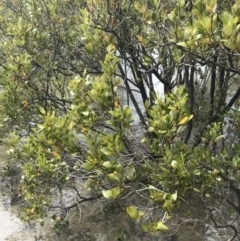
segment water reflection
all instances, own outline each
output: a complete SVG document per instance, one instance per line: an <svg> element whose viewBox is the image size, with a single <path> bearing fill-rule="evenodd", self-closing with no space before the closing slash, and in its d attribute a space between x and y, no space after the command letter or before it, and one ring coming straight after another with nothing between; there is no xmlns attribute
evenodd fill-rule
<svg viewBox="0 0 240 241"><path fill-rule="evenodd" d="M0 214L1 212L0 219L0 240L4 241L5 239L11 235L13 235L18 231L21 226L21 222L19 218L11 213L10 211L6 210L6 207L4 207L3 203L0 199Z"/></svg>

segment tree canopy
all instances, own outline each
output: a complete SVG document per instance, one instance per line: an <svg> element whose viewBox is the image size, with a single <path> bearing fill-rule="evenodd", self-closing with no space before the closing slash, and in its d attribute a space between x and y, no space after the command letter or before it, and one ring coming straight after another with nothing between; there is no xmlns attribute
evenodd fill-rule
<svg viewBox="0 0 240 241"><path fill-rule="evenodd" d="M180 200L187 200L187 191L195 192L204 200L214 222L213 211L207 204L212 201L218 206L221 198L220 206L240 214L240 175L239 171L240 151L238 143L240 123L239 104L240 89L237 85L240 72L239 64L240 36L239 28L240 14L240 1L194 0L189 1L179 0L172 1L156 0L49 0L16 0L12 1L2 0L0 7L0 29L1 33L0 46L1 61L0 66L1 102L0 106L1 132L3 136L7 136L11 154L18 160L22 161L23 178L21 184L21 193L25 198L28 205L25 218L26 222L34 218L43 219L47 211L54 206L65 212L83 202L103 197L109 199L128 198L131 194L149 200L152 206L157 206L162 216L152 222L149 216L150 206L142 207L133 204L125 209L130 217L140 222L144 230L149 233L168 229L168 219ZM75 196L72 202L66 205L53 194L64 190L72 190ZM91 195L83 195L80 188L83 184L91 190ZM163 87L165 96L160 96L156 86L159 82ZM233 240L237 235L238 227L233 227ZM124 102L119 93L124 93L126 97ZM226 98L231 90L231 98Z"/></svg>

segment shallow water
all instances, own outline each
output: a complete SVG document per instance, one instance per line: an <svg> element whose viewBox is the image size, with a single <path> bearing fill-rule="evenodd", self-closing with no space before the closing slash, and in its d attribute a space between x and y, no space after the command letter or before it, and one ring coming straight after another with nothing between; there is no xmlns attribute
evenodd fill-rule
<svg viewBox="0 0 240 241"><path fill-rule="evenodd" d="M2 202L0 202L0 240L7 240L7 237L12 236L18 232L18 230L22 229L22 225L20 220L17 216L13 215L10 211L5 208Z"/></svg>

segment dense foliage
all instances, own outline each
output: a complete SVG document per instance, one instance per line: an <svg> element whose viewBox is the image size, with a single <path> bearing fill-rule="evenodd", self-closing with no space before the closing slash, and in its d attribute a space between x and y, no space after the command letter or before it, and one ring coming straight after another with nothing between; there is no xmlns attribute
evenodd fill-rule
<svg viewBox="0 0 240 241"><path fill-rule="evenodd" d="M240 203L239 172L240 152L238 146L232 142L239 137L240 118L237 102L240 95L240 88L233 90L231 86L236 86L239 73L239 61L240 35L239 31L240 9L240 1L194 0L189 1L129 0L105 0L53 0L49 1L21 0L8 1L2 0L0 7L0 29L2 36L0 40L1 68L1 111L2 134L8 135L11 154L22 161L23 176L21 186L21 194L25 196L28 206L25 219L42 218L51 207L68 210L82 202L103 197L107 199L127 198L133 194L148 200L164 212L158 220L150 222L148 216L149 207L128 206L127 213L134 219L139 221L145 231L152 232L167 229L167 221L179 200L184 198L187 191L197 192L204 199L213 200L220 197L222 209L226 205L240 215ZM61 201L63 190L71 190L75 196L69 205ZM91 191L91 196L85 196L79 187L84 183ZM158 93L156 87L157 82L162 84L165 96ZM227 101L227 95L230 90L234 92L231 99ZM126 97L124 102L122 96Z"/></svg>

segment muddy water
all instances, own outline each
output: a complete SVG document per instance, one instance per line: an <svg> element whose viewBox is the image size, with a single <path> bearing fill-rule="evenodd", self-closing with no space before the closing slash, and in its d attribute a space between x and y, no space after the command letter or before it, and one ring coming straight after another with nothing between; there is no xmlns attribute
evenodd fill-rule
<svg viewBox="0 0 240 241"><path fill-rule="evenodd" d="M37 239L34 237L41 237L41 233L40 229L23 223L17 215L17 210L13 208L7 207L4 199L0 199L0 240L3 241L33 241ZM44 233L43 230L42 233Z"/></svg>
<svg viewBox="0 0 240 241"><path fill-rule="evenodd" d="M13 235L20 229L18 228L22 228L21 225L22 225L19 219L8 210L6 210L3 204L3 202L0 202L0 225L1 223L0 230L0 240L4 240L11 235Z"/></svg>

